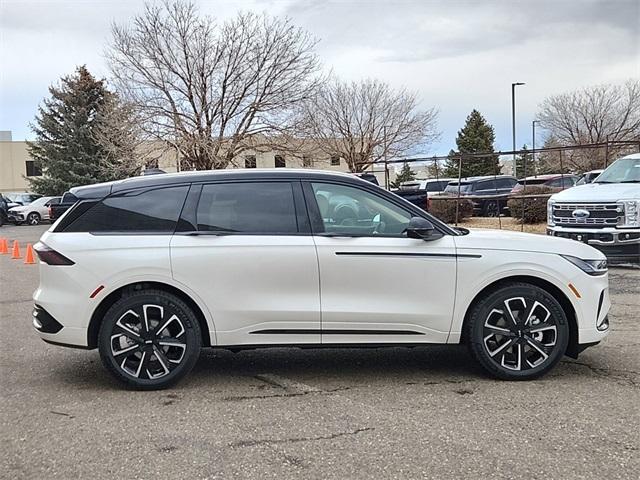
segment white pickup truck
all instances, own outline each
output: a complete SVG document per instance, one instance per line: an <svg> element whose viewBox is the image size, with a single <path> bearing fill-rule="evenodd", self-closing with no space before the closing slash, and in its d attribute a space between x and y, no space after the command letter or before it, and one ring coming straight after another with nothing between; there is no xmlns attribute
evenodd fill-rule
<svg viewBox="0 0 640 480"><path fill-rule="evenodd" d="M602 251L611 261L640 262L640 153L618 159L599 175L593 183L577 186L555 194L548 200L548 219L547 234L572 239L586 243Z"/></svg>

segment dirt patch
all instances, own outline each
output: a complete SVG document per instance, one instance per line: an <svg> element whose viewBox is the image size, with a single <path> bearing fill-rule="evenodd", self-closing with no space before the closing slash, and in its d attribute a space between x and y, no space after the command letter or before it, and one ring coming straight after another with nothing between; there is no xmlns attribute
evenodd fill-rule
<svg viewBox="0 0 640 480"><path fill-rule="evenodd" d="M477 228L500 229L517 231L523 231L529 233L546 234L546 223L530 224L524 224L524 229L522 230L520 221L510 217L493 218L485 217L471 217L473 218L466 219L457 225L466 228Z"/></svg>

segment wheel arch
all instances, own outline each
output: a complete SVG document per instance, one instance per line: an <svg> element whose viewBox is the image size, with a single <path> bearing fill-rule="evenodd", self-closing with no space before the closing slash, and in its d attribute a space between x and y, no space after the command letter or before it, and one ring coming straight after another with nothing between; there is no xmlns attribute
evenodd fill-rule
<svg viewBox="0 0 640 480"><path fill-rule="evenodd" d="M161 290L176 296L186 303L193 311L196 316L200 327L202 339L202 346L211 346L211 338L209 325L203 311L197 303L187 294L178 288L174 286L164 283L155 281L140 281L124 285L109 293L99 304L94 310L90 320L87 332L87 344L89 348L96 348L98 344L98 334L103 317L111 306L122 297L124 293L132 291L139 291L149 289L154 289Z"/></svg>
<svg viewBox="0 0 640 480"><path fill-rule="evenodd" d="M526 275L517 275L502 278L494 281L486 286L479 292L476 295L466 308L462 326L462 332L465 332L468 327L472 310L475 306L483 297L507 284L514 283L527 283L538 287L544 290L553 296L560 304L567 318L569 327L569 342L565 354L576 359L580 351L580 347L578 343L578 330L576 312L574 307L567 295L559 288L549 281L538 277ZM466 336L464 333L461 337L461 343L463 343Z"/></svg>

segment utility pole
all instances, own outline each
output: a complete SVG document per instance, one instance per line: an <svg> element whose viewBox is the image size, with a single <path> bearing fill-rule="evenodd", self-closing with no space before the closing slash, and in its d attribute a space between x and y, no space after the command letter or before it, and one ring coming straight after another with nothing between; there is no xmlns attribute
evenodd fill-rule
<svg viewBox="0 0 640 480"><path fill-rule="evenodd" d="M384 147L384 165L385 185L385 189L388 190L390 189L390 179L387 152L387 127L383 125Z"/></svg>
<svg viewBox="0 0 640 480"><path fill-rule="evenodd" d="M517 177L516 160L516 118L515 95L515 87L517 86L526 85L522 82L516 82L511 84L511 89L512 111L512 149L513 173L515 177Z"/></svg>
<svg viewBox="0 0 640 480"><path fill-rule="evenodd" d="M534 175L537 176L537 169L538 171L536 160L536 138L535 134L536 128L536 123L540 123L539 122L538 120L533 120L532 123L532 155L534 170Z"/></svg>

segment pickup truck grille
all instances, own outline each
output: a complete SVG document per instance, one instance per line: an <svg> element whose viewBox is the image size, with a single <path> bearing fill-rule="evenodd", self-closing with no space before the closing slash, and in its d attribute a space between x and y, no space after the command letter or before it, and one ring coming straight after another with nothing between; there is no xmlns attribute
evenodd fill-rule
<svg viewBox="0 0 640 480"><path fill-rule="evenodd" d="M555 224L561 226L601 228L608 227L615 227L624 221L624 211L623 206L615 203L600 203L568 204L558 203L553 205L553 219ZM582 217L574 215L575 210L582 210L587 211L590 215Z"/></svg>

